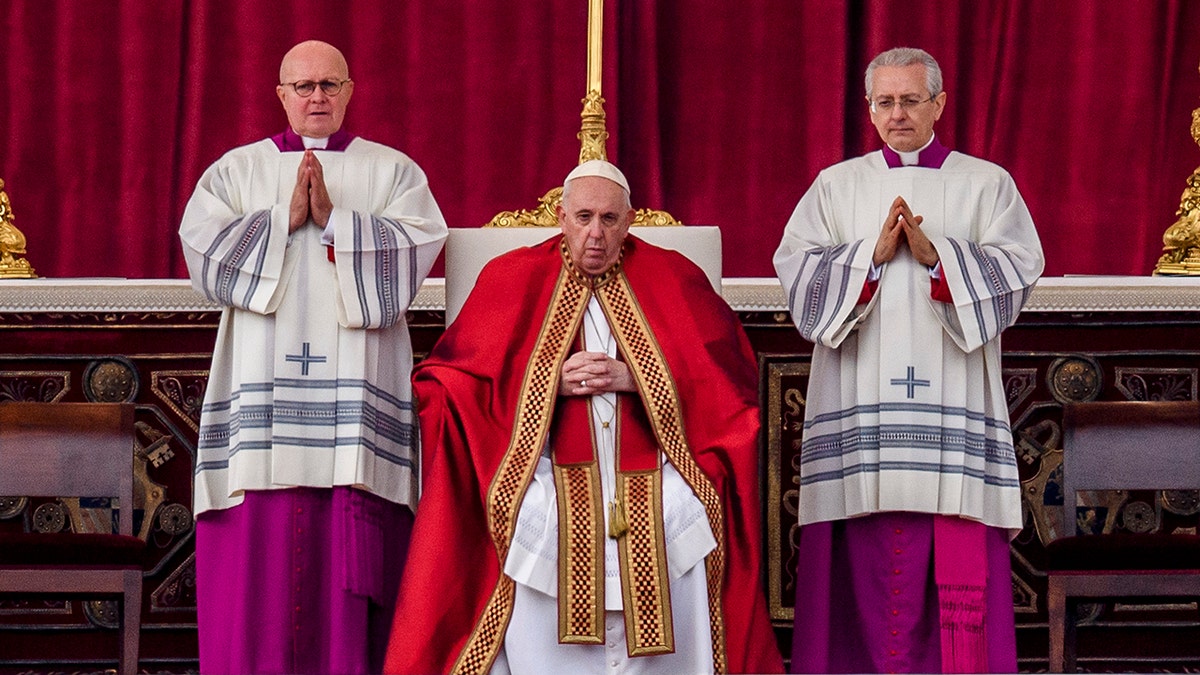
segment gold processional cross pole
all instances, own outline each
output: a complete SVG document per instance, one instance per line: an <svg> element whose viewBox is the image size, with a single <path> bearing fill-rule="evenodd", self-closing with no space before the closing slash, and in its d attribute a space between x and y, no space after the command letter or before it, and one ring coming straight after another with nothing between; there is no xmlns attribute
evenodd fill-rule
<svg viewBox="0 0 1200 675"><path fill-rule="evenodd" d="M595 159L607 160L606 143L609 135L606 129L606 118L603 106L604 100L601 95L602 73L603 13L603 0L588 0L587 71L587 89L583 104L581 131L577 136L581 142L579 163Z"/></svg>
<svg viewBox="0 0 1200 675"><path fill-rule="evenodd" d="M606 115L603 107L602 86L603 22L603 0L588 0L587 63L587 86L581 116L581 130L577 136L581 143L579 163L595 159L607 160L606 143L609 136L606 127ZM539 207L532 210L504 211L496 215L485 227L557 227L556 207L561 200L561 187L554 187L539 199ZM645 209L637 209L632 226L678 226L683 224L664 211Z"/></svg>
<svg viewBox="0 0 1200 675"><path fill-rule="evenodd" d="M1200 166L1187 179L1179 208L1176 213L1177 219L1163 234L1164 252L1156 264L1153 275L1200 276ZM1200 107L1193 110L1190 132L1196 143L1200 145Z"/></svg>

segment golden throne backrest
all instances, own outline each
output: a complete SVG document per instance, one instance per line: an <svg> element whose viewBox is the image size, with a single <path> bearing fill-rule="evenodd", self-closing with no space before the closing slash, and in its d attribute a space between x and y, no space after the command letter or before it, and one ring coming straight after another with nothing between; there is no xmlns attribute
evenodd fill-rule
<svg viewBox="0 0 1200 675"><path fill-rule="evenodd" d="M562 187L555 187L540 198L538 207L530 210L504 211L496 215L483 227L500 227L504 228L527 227L558 227L556 208L561 203ZM665 211L649 209L637 209L631 226L682 226L683 224Z"/></svg>

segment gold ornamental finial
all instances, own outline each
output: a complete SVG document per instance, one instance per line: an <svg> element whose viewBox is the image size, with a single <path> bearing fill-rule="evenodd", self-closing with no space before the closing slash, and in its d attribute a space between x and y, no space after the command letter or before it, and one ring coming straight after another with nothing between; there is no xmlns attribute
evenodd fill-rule
<svg viewBox="0 0 1200 675"><path fill-rule="evenodd" d="M1200 276L1200 166L1188 177L1176 215L1177 219L1163 234L1164 252L1157 262L1153 274L1160 275ZM1192 120L1190 132L1195 142L1200 146L1200 108L1192 110Z"/></svg>
<svg viewBox="0 0 1200 675"><path fill-rule="evenodd" d="M20 257L26 253L26 237L13 225L14 217L10 201L5 189L5 182L0 178L0 278L37 278L36 274L28 261Z"/></svg>
<svg viewBox="0 0 1200 675"><path fill-rule="evenodd" d="M581 130L577 136L581 142L579 161L581 163L594 159L607 160L606 143L609 135L606 129L606 117L603 107L604 100L597 89L592 89L582 101L584 106L581 116L582 121Z"/></svg>

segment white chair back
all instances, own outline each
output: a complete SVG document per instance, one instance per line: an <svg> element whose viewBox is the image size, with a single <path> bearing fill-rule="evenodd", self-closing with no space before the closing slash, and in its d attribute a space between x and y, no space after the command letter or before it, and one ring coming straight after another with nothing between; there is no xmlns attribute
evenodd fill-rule
<svg viewBox="0 0 1200 675"><path fill-rule="evenodd" d="M474 286L482 267L495 257L519 247L536 245L559 233L559 227L490 228L450 228L445 248L445 288L446 326L453 322ZM717 292L721 292L722 256L721 230L715 226L647 226L631 229L632 234L652 244L682 253L702 269Z"/></svg>

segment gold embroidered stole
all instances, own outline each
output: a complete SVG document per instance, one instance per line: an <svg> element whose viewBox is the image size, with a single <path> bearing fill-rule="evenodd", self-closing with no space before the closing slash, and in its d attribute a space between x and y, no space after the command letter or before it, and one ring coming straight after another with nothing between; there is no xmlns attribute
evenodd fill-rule
<svg viewBox="0 0 1200 675"><path fill-rule="evenodd" d="M564 241L560 244L564 263L522 383L513 434L487 496L488 522L501 567L507 558L520 505L550 431L562 366L580 326L590 295L594 292L609 322L619 350L631 370L657 444L704 505L717 546L705 559L715 673L727 670L721 590L725 569L724 515L718 492L693 458L686 439L675 385L659 347L618 264L592 280L575 272ZM673 636L662 530L661 469L648 472L618 472L617 496L624 506L630 529L619 541L627 639L631 656L673 652ZM565 633L591 645L598 634L603 642L603 519L598 469L595 464L561 468L566 472L560 483L556 466L557 499L585 505L584 512L560 519L560 636ZM501 571L494 590L452 671L481 674L489 670L501 647L512 613L515 582ZM569 579L587 580L584 586L567 588L567 613L563 611L563 558L580 567L568 571ZM591 552L563 549L573 545L596 547Z"/></svg>
<svg viewBox="0 0 1200 675"><path fill-rule="evenodd" d="M660 452L639 400L633 394L619 394L615 414L616 465L614 494L609 495L610 518L607 535L616 541L629 656L634 657L674 652L673 630L664 532ZM605 536L600 469L590 400L570 396L560 401L551 435L554 460L559 529L558 586L559 642L565 644L604 644L605 571L604 562Z"/></svg>
<svg viewBox="0 0 1200 675"><path fill-rule="evenodd" d="M695 460L683 430L683 420L676 385L656 340L623 272L604 285L597 285L596 295L608 318L619 349L631 371L658 446L698 497L705 508L717 546L705 559L708 590L710 622L715 672L723 673L727 671L721 590L725 572L726 545L723 507L715 487ZM629 628L629 596L631 585L623 582L625 588L627 639L634 634ZM646 490L645 484L626 486L622 498L633 495L635 490ZM621 556L638 556L640 546L631 546ZM647 606L637 603L639 614ZM661 484L656 489L661 496ZM633 588L635 594L643 589Z"/></svg>

